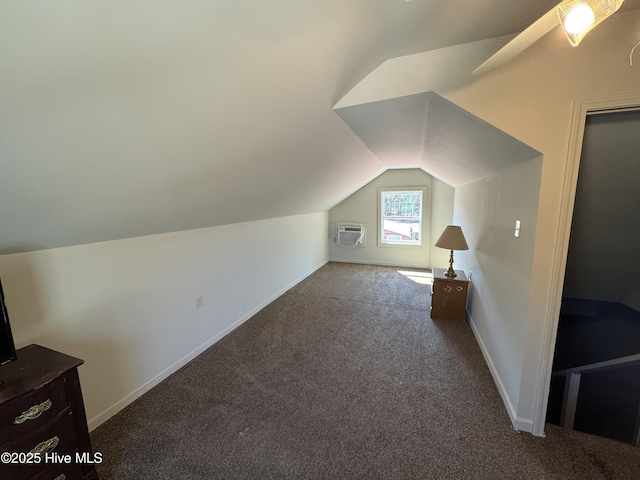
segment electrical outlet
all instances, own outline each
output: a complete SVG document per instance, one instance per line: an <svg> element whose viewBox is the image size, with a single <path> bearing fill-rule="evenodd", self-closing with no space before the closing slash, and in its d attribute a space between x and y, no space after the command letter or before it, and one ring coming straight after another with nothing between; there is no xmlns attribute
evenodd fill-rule
<svg viewBox="0 0 640 480"><path fill-rule="evenodd" d="M204 306L204 302L203 295L199 295L195 297L195 300L196 308L200 308Z"/></svg>

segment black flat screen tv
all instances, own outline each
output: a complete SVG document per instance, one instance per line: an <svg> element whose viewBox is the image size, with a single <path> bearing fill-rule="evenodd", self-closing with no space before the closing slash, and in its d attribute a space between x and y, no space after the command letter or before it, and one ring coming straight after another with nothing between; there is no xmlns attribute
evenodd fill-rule
<svg viewBox="0 0 640 480"><path fill-rule="evenodd" d="M0 324L0 365L3 365L12 361L16 360L16 352L10 326L8 313L6 308L4 295L1 280L0 282L0 307L1 311Z"/></svg>

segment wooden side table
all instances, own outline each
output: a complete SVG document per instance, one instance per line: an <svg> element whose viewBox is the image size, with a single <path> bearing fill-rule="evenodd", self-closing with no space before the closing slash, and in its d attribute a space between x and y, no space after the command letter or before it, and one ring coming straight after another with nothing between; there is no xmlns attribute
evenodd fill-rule
<svg viewBox="0 0 640 480"><path fill-rule="evenodd" d="M455 270L457 276L452 278L444 275L446 269L440 268L433 268L433 279L431 293L431 313L430 315L432 319L458 321L464 322L466 317L466 310L469 281L463 270Z"/></svg>

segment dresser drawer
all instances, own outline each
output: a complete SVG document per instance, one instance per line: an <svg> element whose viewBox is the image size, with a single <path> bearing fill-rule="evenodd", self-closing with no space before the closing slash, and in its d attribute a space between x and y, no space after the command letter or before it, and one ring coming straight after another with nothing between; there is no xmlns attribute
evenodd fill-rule
<svg viewBox="0 0 640 480"><path fill-rule="evenodd" d="M45 470L31 479L34 480L82 480L83 478L82 470L78 464L72 463L70 464L45 465Z"/></svg>
<svg viewBox="0 0 640 480"><path fill-rule="evenodd" d="M67 397L64 378L60 377L39 389L24 394L0 406L0 447L1 447L38 429L69 407L69 402Z"/></svg>
<svg viewBox="0 0 640 480"><path fill-rule="evenodd" d="M49 424L38 430L1 448L2 452L27 454L37 449L41 452L40 462L35 462L23 464L9 463L0 463L0 478L16 480L29 479L41 472L48 471L56 471L60 465L51 461L46 462L45 453L53 453L61 455L66 454L72 454L72 462L75 462L75 453L78 448L78 444L73 416L71 412L63 414Z"/></svg>
<svg viewBox="0 0 640 480"><path fill-rule="evenodd" d="M0 480L64 480L98 480L95 465L88 463L75 464L76 451L89 456L92 452L77 368L84 362L80 359L37 345L30 345L18 350L16 360L2 366L1 378L4 382L0 387L0 453L21 454L23 459L27 459L27 453L43 442L51 441L51 452L60 455L72 455L69 464L63 463L59 456L54 459L50 454L48 461L41 459L40 463L22 464L0 464Z"/></svg>

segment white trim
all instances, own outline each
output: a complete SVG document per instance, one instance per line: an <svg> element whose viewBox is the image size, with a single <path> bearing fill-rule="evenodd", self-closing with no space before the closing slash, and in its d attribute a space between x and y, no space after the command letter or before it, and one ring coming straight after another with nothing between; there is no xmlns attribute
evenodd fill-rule
<svg viewBox="0 0 640 480"><path fill-rule="evenodd" d="M330 260L324 260L323 262L309 271L251 310L233 323L193 350L151 379L129 394L88 421L88 426L90 432L132 403L199 355L230 333L291 288L327 264Z"/></svg>
<svg viewBox="0 0 640 480"><path fill-rule="evenodd" d="M532 432L533 424L533 419L518 417L517 412L506 389L498 371L480 334L469 312L467 310L467 317L469 324L478 344L492 376L495 384L502 399L513 426L517 430Z"/></svg>
<svg viewBox="0 0 640 480"><path fill-rule="evenodd" d="M532 434L543 437L546 417L547 402L560 309L573 212L586 119L588 114L610 112L619 110L634 109L640 106L640 92L631 92L624 94L575 100L574 104L569 134L569 139L558 223L558 233L554 246L548 307L544 324L542 354L536 390Z"/></svg>
<svg viewBox="0 0 640 480"><path fill-rule="evenodd" d="M330 258L328 261L338 263L348 263L370 265L382 266L389 267L395 267L410 268L425 269L429 270L432 268L429 266L424 266L417 265L413 263L393 262L386 262L366 260L350 259L336 259Z"/></svg>
<svg viewBox="0 0 640 480"><path fill-rule="evenodd" d="M405 187L377 187L377 241L376 245L379 247L420 247L426 245L425 237L429 235L429 231L427 221L427 209L430 209L429 196L429 188L426 184L421 186ZM421 192L420 217L420 238L418 242L404 241L383 241L384 222L382 216L382 195L387 192L409 193L416 192Z"/></svg>

